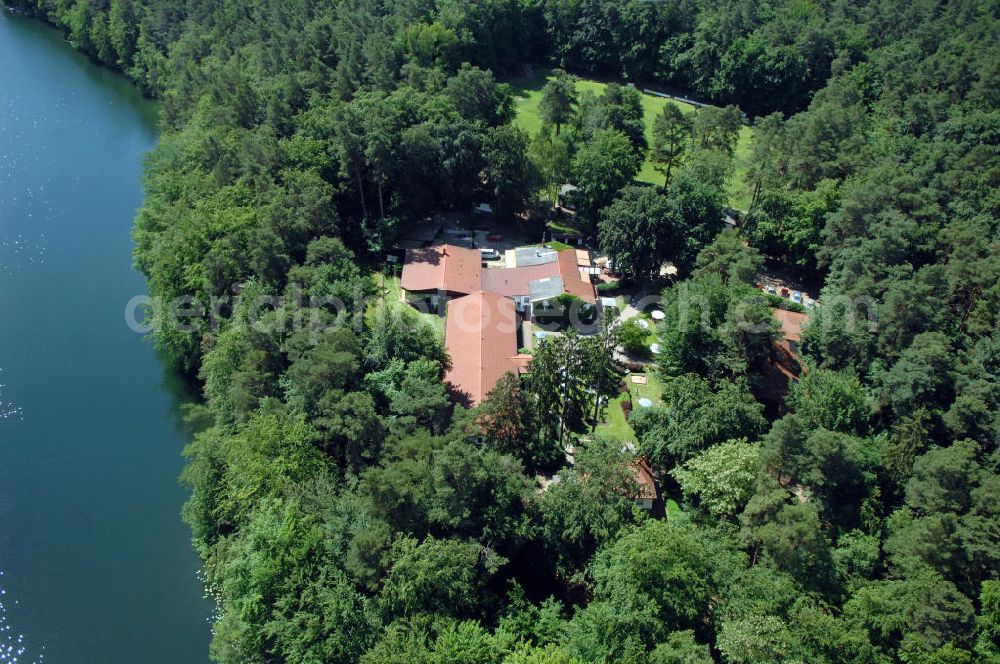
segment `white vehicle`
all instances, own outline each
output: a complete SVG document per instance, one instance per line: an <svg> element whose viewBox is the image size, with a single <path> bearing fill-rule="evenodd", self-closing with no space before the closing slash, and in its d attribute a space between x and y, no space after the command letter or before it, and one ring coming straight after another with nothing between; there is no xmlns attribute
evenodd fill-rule
<svg viewBox="0 0 1000 664"><path fill-rule="evenodd" d="M480 248L481 256L483 260L499 260L501 256L498 251L492 248Z"/></svg>
<svg viewBox="0 0 1000 664"><path fill-rule="evenodd" d="M776 288L772 285L768 285L765 290L768 294L775 295L777 294Z"/></svg>
<svg viewBox="0 0 1000 664"><path fill-rule="evenodd" d="M797 302L795 303L801 304L803 300L803 295L801 291L792 291L791 297L792 301Z"/></svg>

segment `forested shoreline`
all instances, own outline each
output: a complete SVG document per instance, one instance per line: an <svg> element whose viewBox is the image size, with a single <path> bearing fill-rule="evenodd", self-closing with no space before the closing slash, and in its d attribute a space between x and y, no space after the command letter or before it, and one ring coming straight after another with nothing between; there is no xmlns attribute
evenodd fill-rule
<svg viewBox="0 0 1000 664"><path fill-rule="evenodd" d="M159 300L225 304L181 330L157 310L156 342L168 358L202 385L205 400L187 409L195 434L183 479L193 492L184 512L220 610L210 653L219 662L548 662L898 662L932 664L1000 661L1000 234L1000 4L978 2L484 0L157 2L153 0L42 0L22 4L63 29L75 47L124 74L163 105L163 136L146 163L145 201L135 223L135 261ZM441 377L450 360L435 329L403 304L381 302L383 261L400 227L438 212L489 202L498 216L541 228L552 207L542 197L568 180L580 185L579 219L634 283L653 282L664 259L679 271L663 292L658 369L665 404L631 414L637 445L683 510L668 519L653 519L634 505L633 453L621 441L594 435L593 395L615 395L621 376L609 352L622 332L563 337L537 349L526 379L505 378L477 411L453 405ZM802 337L803 372L775 413L759 400L778 328L756 283L766 261L825 284ZM647 142L636 90L611 84L601 96L573 94L572 75L674 89L717 104L688 118L668 104ZM742 111L755 129L740 235L719 233ZM561 68L546 87L545 126L536 136L517 129L511 86L529 66ZM647 153L664 175L663 186L637 186L632 180ZM257 296L282 297L262 313L249 305Z"/></svg>

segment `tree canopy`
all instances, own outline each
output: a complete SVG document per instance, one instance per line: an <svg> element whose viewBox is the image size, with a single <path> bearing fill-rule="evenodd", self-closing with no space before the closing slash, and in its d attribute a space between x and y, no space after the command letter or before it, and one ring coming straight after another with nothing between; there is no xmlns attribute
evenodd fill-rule
<svg viewBox="0 0 1000 664"><path fill-rule="evenodd" d="M986 662L998 657L1000 321L1000 113L997 6L981 2L759 3L521 0L422 2L160 2L152 0L17 3L62 28L73 46L123 73L162 104L162 136L146 162L144 201L133 228L135 265L149 280L156 344L203 389L183 479L192 493L183 511L218 607L210 655L219 662L553 662ZM403 227L439 213L463 214L485 201L501 222L533 234L539 190L552 202L563 182L577 184L579 223L643 295L662 290L655 362L627 367L617 350L627 339L612 326L552 335L533 348L528 374L503 378L478 410L451 403L443 378L450 362L435 323L388 296L391 276L381 273ZM797 354L799 367L777 399L766 399L785 346L772 307L796 308L755 288L763 272L773 271L815 286ZM542 127L531 137L514 127L515 97L531 68L558 68L541 91ZM706 105L689 115L670 102L647 128L642 87L678 90ZM635 504L637 455L650 464L662 494L649 514ZM624 369L645 369L654 406L633 410ZM662 188L635 185L647 152L664 177ZM577 91L577 76L609 80L600 93ZM211 306L214 316L181 315L176 304ZM739 219L739 230L720 234L724 213ZM751 154L737 147L752 126ZM737 192L748 209L727 210Z"/></svg>

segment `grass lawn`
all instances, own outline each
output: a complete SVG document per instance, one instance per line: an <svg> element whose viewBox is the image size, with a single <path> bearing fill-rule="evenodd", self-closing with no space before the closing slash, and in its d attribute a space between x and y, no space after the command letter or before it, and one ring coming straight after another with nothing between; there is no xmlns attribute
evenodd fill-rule
<svg viewBox="0 0 1000 664"><path fill-rule="evenodd" d="M602 436L635 444L639 443L630 425L629 425L619 403L628 399L628 395L623 394L610 401L604 412L604 421L598 424L595 433ZM624 378L634 405L638 409L638 399L643 398L649 398L655 404L659 404L662 394L662 386L654 371L650 371L642 374L630 374ZM630 378L634 375L644 375L647 379L647 385L642 385L632 383Z"/></svg>
<svg viewBox="0 0 1000 664"><path fill-rule="evenodd" d="M687 521L687 516L683 511L675 500L671 498L668 498L665 503L666 512L668 521L672 521L676 523L682 523Z"/></svg>
<svg viewBox="0 0 1000 664"><path fill-rule="evenodd" d="M388 277L383 274L375 276L376 288L385 288L384 301L387 306L397 305L410 307L402 301L402 293L399 277L392 276ZM445 329L445 317L428 313L421 313L415 308L410 309L418 314L419 318L427 322L433 327L439 338L443 340ZM366 322L370 325L375 322L378 309L382 304L383 298L375 298L370 303L365 312Z"/></svg>
<svg viewBox="0 0 1000 664"><path fill-rule="evenodd" d="M542 123L539 106L542 95L542 89L547 81L552 78L551 71L547 68L535 68L531 77L522 77L510 82L515 97L517 114L515 124L534 135L541 129ZM579 79L576 86L577 92L581 94L586 91L592 91L596 94L600 95L607 85L597 81L585 79Z"/></svg>
<svg viewBox="0 0 1000 664"><path fill-rule="evenodd" d="M663 390L662 384L657 376L655 371L651 370L641 374L647 378L647 385L641 385L632 383L629 376L626 377L626 382L635 402L640 398L649 398L655 405L659 405L662 398ZM638 374L629 374L633 376Z"/></svg>
<svg viewBox="0 0 1000 664"><path fill-rule="evenodd" d="M586 235L588 231L587 227L582 222L578 223L578 216L566 214L548 222L548 228L555 233L563 233L569 235Z"/></svg>
<svg viewBox="0 0 1000 664"><path fill-rule="evenodd" d="M553 77L550 70L546 68L536 68L531 77L524 77L510 82L515 96L517 115L514 123L533 135L543 127L539 107L543 88L547 80ZM730 205L740 209L745 209L742 179L747 170L752 138L752 130L748 127L743 127L735 153L735 173L729 188ZM653 121L668 101L677 104L685 114L694 113L696 109L692 105L643 93L641 95L647 141L652 145L652 131ZM651 161L646 158L637 177L639 181L662 184L664 176L655 170ZM590 90L599 96L608 84L590 79L578 79L576 89L581 94Z"/></svg>
<svg viewBox="0 0 1000 664"><path fill-rule="evenodd" d="M744 125L740 131L739 138L734 155L734 172L728 184L728 201L730 206L745 212L750 204L750 190L745 184L745 180L750 164L752 150L753 130L749 127Z"/></svg>
<svg viewBox="0 0 1000 664"><path fill-rule="evenodd" d="M604 413L605 421L598 424L594 433L602 437L624 442L630 442L634 445L638 444L638 440L633 430L626 420L620 405L622 401L628 399L624 394L614 399L607 405Z"/></svg>

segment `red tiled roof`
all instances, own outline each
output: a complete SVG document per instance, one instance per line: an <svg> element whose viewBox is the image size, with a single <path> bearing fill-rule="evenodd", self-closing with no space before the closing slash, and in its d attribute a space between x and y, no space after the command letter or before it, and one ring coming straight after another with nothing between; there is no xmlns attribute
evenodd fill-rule
<svg viewBox="0 0 1000 664"><path fill-rule="evenodd" d="M808 315L775 308L771 312L781 325L781 338L774 342L771 351L770 361L764 368L762 384L756 389L759 398L768 403L776 405L778 414L784 414L787 410L784 399L791 381L797 381L800 374L805 372L805 366L801 364L792 344L798 344L801 340L801 329Z"/></svg>
<svg viewBox="0 0 1000 664"><path fill-rule="evenodd" d="M527 371L533 356L530 354L520 354L520 353L510 358L512 362L515 365L520 373L526 373Z"/></svg>
<svg viewBox="0 0 1000 664"><path fill-rule="evenodd" d="M638 486L637 494L632 497L636 500L655 500L657 497L657 489L648 460L643 457L638 457L630 465L630 469Z"/></svg>
<svg viewBox="0 0 1000 664"><path fill-rule="evenodd" d="M801 330L808 317L804 314L775 308L772 311L773 315L781 324L781 332L785 340L797 342L801 341Z"/></svg>
<svg viewBox="0 0 1000 664"><path fill-rule="evenodd" d="M755 393L761 401L776 407L778 416L787 413L785 398L791 382L798 380L800 373L804 372L805 368L791 350L788 341L780 340L773 343L770 360L763 368L763 380L755 389Z"/></svg>
<svg viewBox="0 0 1000 664"><path fill-rule="evenodd" d="M559 276L563 282L565 292L574 295L591 304L596 304L595 291L588 277L580 273L576 252L569 249L557 252L557 260L551 263L513 268L503 268L483 270L481 266L481 255L478 250L449 245L440 245L426 248L407 250L401 277L401 285L404 290L415 292L437 290L454 293L469 294L480 290L489 291L509 297L528 295L531 281Z"/></svg>
<svg viewBox="0 0 1000 664"><path fill-rule="evenodd" d="M537 265L509 268L487 269L482 272L482 288L486 291L491 291L508 297L527 296L529 292L529 283L535 280L559 276L559 267L556 261Z"/></svg>
<svg viewBox="0 0 1000 664"><path fill-rule="evenodd" d="M565 292L573 295L591 304L596 304L596 297L594 288L588 277L581 274L577 261L576 251L568 249L557 252L557 261Z"/></svg>
<svg viewBox="0 0 1000 664"><path fill-rule="evenodd" d="M401 279L402 288L409 291L422 291L437 290L466 294L478 291L481 287L481 254L478 250L449 245L441 245L425 248L407 250L403 267Z"/></svg>
<svg viewBox="0 0 1000 664"><path fill-rule="evenodd" d="M452 366L444 378L468 405L478 405L506 372L518 373L518 365L513 359L517 354L517 316L513 300L496 293L479 291L472 294L451 300L448 305L445 340Z"/></svg>
<svg viewBox="0 0 1000 664"><path fill-rule="evenodd" d="M772 365L786 383L790 380L797 380L802 369L796 356L789 346L787 342L775 342L772 348Z"/></svg>

